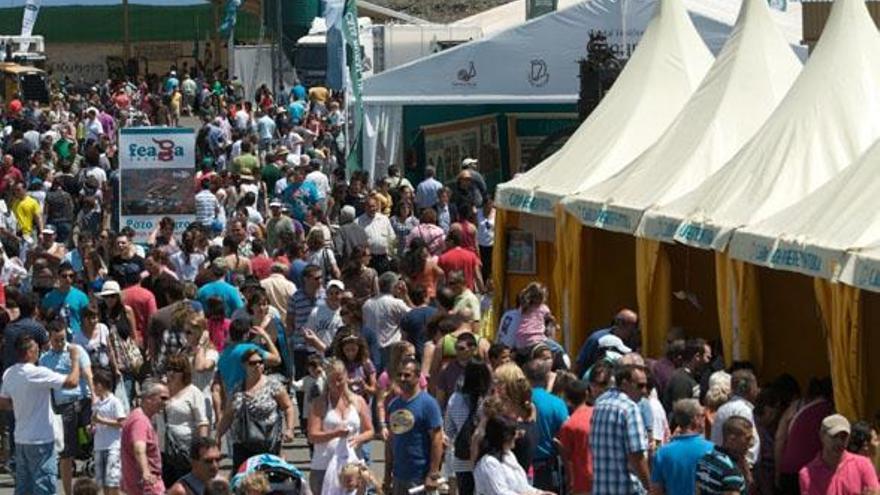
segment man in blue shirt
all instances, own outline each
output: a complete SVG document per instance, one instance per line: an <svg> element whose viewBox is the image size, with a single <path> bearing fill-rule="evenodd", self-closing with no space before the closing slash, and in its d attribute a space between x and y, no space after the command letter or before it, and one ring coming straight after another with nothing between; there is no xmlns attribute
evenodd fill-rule
<svg viewBox="0 0 880 495"><path fill-rule="evenodd" d="M619 311L614 319L611 327L606 328L594 331L588 338L580 350L573 366L573 370L576 375L580 376L593 365L600 356L598 343L600 338L610 334L616 335L625 343L630 342L639 335L638 316L634 311L625 308Z"/></svg>
<svg viewBox="0 0 880 495"><path fill-rule="evenodd" d="M697 399L681 399L674 403L672 416L673 422L678 428L678 433L672 438L670 442L659 449L655 457L651 477L654 493L662 494L695 493L695 484L697 464L703 456L713 450L713 444L703 437L703 423L704 417L702 408Z"/></svg>
<svg viewBox="0 0 880 495"><path fill-rule="evenodd" d="M419 362L413 358L405 358L402 362L395 378L401 389L400 395L391 401L388 407L388 426L390 436L386 444L386 452L385 485L392 483L393 489L392 495L406 495L410 488L424 484L427 492L436 490L441 476L440 468L443 455L442 415L437 401L419 387L421 368Z"/></svg>
<svg viewBox="0 0 880 495"><path fill-rule="evenodd" d="M39 364L61 375L71 374L73 367L71 349L76 348L75 356L79 363L80 373L79 387L53 390L52 397L55 409L61 416L63 425L64 449L59 454L59 465L65 493L72 493L73 460L78 454L78 442L77 431L80 424L88 424L91 419L91 393L93 389L90 359L87 352L79 345L67 342L67 323L59 317L49 323L49 350L40 357Z"/></svg>
<svg viewBox="0 0 880 495"><path fill-rule="evenodd" d="M288 207L292 217L300 222L304 222L306 217L306 213L310 207L316 204L322 199L320 193L312 181L305 181L306 173L306 168L298 165L295 169L295 173L292 177L293 180L282 193L280 198Z"/></svg>
<svg viewBox="0 0 880 495"><path fill-rule="evenodd" d="M532 401L535 407L537 415L538 437L533 461L534 473L533 487L555 493L560 493L562 487L560 486L561 474L557 460L557 451L554 441L563 424L569 417L569 411L563 400L547 391L547 377L551 368L552 360L541 358L531 360L526 366L525 372L532 385Z"/></svg>
<svg viewBox="0 0 880 495"><path fill-rule="evenodd" d="M60 265L58 271L58 286L44 296L41 306L44 311L53 311L55 315L64 319L73 333L79 333L81 329L81 319L82 311L88 306L89 300L87 295L72 285L76 277L76 273L71 264L65 262Z"/></svg>
<svg viewBox="0 0 880 495"><path fill-rule="evenodd" d="M226 270L222 263L217 262L223 258L218 258L210 268L214 280L202 286L196 293L196 298L203 307L207 307L208 300L212 297L218 297L223 301L226 314L228 318L237 310L245 306L240 293L237 288L224 280L226 274Z"/></svg>

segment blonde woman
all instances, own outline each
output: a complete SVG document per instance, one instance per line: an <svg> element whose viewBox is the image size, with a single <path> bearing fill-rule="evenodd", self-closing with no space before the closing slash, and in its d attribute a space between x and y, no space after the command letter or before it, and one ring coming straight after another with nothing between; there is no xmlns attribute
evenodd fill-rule
<svg viewBox="0 0 880 495"><path fill-rule="evenodd" d="M518 432L516 441L512 451L519 463L524 469L528 470L537 445L538 437L537 415L536 410L531 400L532 392L531 384L520 367L513 363L506 363L495 370L492 396L484 402L480 420L471 443L471 458L475 463L479 456L479 447L483 440L488 419L495 416L501 415L515 422Z"/></svg>
<svg viewBox="0 0 880 495"><path fill-rule="evenodd" d="M327 378L326 390L319 398L312 401L309 413L307 431L309 442L314 445L314 451L311 459L309 484L313 494L321 493L327 468L339 448L339 443L343 438L355 452L373 438L373 427L369 408L364 398L349 390L347 369L342 361L333 359L324 367Z"/></svg>

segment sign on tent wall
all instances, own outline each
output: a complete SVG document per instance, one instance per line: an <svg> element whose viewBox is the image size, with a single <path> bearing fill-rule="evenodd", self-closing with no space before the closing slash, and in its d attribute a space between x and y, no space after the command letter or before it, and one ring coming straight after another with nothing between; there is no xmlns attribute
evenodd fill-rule
<svg viewBox="0 0 880 495"><path fill-rule="evenodd" d="M134 228L136 242L146 242L150 234L157 226L162 217L170 217L176 222L175 231L183 231L195 218L194 188L195 170L195 134L193 129L175 128L143 127L137 128L121 129L119 133L120 199L120 225Z"/></svg>
<svg viewBox="0 0 880 495"><path fill-rule="evenodd" d="M501 167L497 117L494 115L423 127L426 161L427 165L435 167L438 179L442 182L454 180L459 172L462 160L466 158L477 158L479 162L479 171L485 176L491 176L500 173Z"/></svg>
<svg viewBox="0 0 880 495"><path fill-rule="evenodd" d="M516 173L524 171L559 150L571 135L565 131L576 129L579 122L577 113L521 113L521 114L507 114L508 128L510 173L504 180L512 178ZM548 140L552 135L558 138ZM534 156L536 152L540 153L540 157Z"/></svg>

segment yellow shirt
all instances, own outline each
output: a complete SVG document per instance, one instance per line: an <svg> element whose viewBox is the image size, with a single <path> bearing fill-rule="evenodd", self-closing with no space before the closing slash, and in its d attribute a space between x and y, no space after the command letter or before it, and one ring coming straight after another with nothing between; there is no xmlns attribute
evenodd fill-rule
<svg viewBox="0 0 880 495"><path fill-rule="evenodd" d="M12 207L13 213L24 236L29 236L32 234L34 225L34 218L38 217L41 212L39 204L35 199L27 195L24 199L14 202Z"/></svg>

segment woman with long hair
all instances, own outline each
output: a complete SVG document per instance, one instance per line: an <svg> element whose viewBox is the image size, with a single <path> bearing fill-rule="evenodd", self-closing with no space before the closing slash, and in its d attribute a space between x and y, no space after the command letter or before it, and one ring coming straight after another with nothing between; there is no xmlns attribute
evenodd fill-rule
<svg viewBox="0 0 880 495"><path fill-rule="evenodd" d="M294 408L284 385L273 377L264 374L264 358L257 348L246 350L240 361L245 368L245 379L240 389L236 390L226 404L218 426L217 437L218 443L232 427L232 444L233 472L237 472L242 463L253 455L266 453L280 455L282 440L289 442L293 440L293 428L296 423ZM276 431L281 428L283 415L283 436L270 434L268 438L257 440L248 437L245 422L254 423L257 429Z"/></svg>
<svg viewBox="0 0 880 495"><path fill-rule="evenodd" d="M186 282L193 282L198 274L199 268L204 262L206 258L205 254L198 250L197 245L199 238L199 233L195 230L190 229L185 231L182 235L180 249L170 256L170 264L180 280Z"/></svg>
<svg viewBox="0 0 880 495"><path fill-rule="evenodd" d="M170 396L161 415L162 435L164 442L162 454L163 479L166 486L171 486L180 478L191 470L189 446L194 436L204 436L208 434L209 423L205 406L205 398L201 391L192 384L192 367L188 358L181 353L168 357L165 367L166 381Z"/></svg>
<svg viewBox="0 0 880 495"><path fill-rule="evenodd" d="M405 242L412 230L419 225L419 220L414 215L413 209L411 204L407 202L399 202L394 205L393 215L390 220L394 231L398 240L397 250L398 258L404 255L407 246Z"/></svg>
<svg viewBox="0 0 880 495"><path fill-rule="evenodd" d="M288 347L286 341L285 327L281 320L270 312L270 303L266 294L263 290L256 290L251 295L247 302L247 310L251 317L251 323L253 327L257 327L265 331L271 340L276 349L280 352L282 361L278 366L265 369L265 372L269 374L278 374L284 376L287 365L290 361L288 354Z"/></svg>
<svg viewBox="0 0 880 495"><path fill-rule="evenodd" d="M532 394L531 384L520 367L511 362L498 367L494 373L492 400L485 400L483 411L472 444L472 454L476 454L474 447L481 445L488 419L495 416L503 416L516 423L517 429L522 432L518 435L512 450L521 467L526 470L531 467L537 445L539 433L537 423L537 412L531 400Z"/></svg>
<svg viewBox="0 0 880 495"><path fill-rule="evenodd" d="M134 384L141 369L133 369L134 365L125 350L140 347L144 344L137 342L135 317L133 309L123 303L119 284L113 280L103 283L102 291L96 294L100 299L101 303L99 307L101 312L100 321L107 325L110 333L111 346L117 358L118 375L123 381L128 398L133 402L135 390Z"/></svg>
<svg viewBox="0 0 880 495"><path fill-rule="evenodd" d="M184 322L185 332L188 337L188 347L193 351L191 356L192 374L192 384L201 391L205 399L205 406L210 426L214 424L220 414L220 401L214 401L213 397L215 393L219 393L219 383L215 390L214 377L219 359L219 354L210 337L206 318L203 313L191 309Z"/></svg>
<svg viewBox="0 0 880 495"><path fill-rule="evenodd" d="M348 373L349 387L353 392L359 394L369 403L376 394L376 369L370 358L369 348L365 339L354 329L347 327L342 327L338 331L333 343L333 357L345 364Z"/></svg>
<svg viewBox="0 0 880 495"><path fill-rule="evenodd" d="M233 280L242 279L252 274L251 264L249 259L240 255L238 251L238 244L230 235L223 238L223 259L225 259L228 273Z"/></svg>
<svg viewBox="0 0 880 495"><path fill-rule="evenodd" d="M378 294L378 274L375 269L369 267L371 256L368 249L364 246L358 246L353 249L352 253L344 267L341 273L341 280L357 301L361 304L370 298Z"/></svg>
<svg viewBox="0 0 880 495"><path fill-rule="evenodd" d="M339 441L345 441L356 451L373 438L373 427L369 407L362 397L350 390L348 384L348 375L345 364L338 360L332 360L325 368L327 383L325 392L317 399L312 401L308 417L307 438L315 446L310 465L310 477L309 482L312 493L321 493L327 468L332 458L339 451Z"/></svg>
<svg viewBox="0 0 880 495"><path fill-rule="evenodd" d="M408 250L403 256L401 262L401 271L410 286L422 287L425 291L427 300L432 300L436 297L437 283L443 277L444 273L438 262L438 257L431 254L426 243L422 238L417 237L412 239Z"/></svg>
<svg viewBox="0 0 880 495"><path fill-rule="evenodd" d="M515 421L503 415L490 417L486 422L484 435L481 442L479 455L473 473L475 492L484 495L502 495L514 493L520 495L535 495L548 493L534 488L530 485L524 468L518 463L513 451L514 446L518 435L517 431L518 427Z"/></svg>
<svg viewBox="0 0 880 495"><path fill-rule="evenodd" d="M452 445L451 468L456 475L458 494L463 495L474 495L473 463L469 451L460 452L458 438L460 434L470 435L474 432L472 428L479 409L491 390L492 384L492 374L485 362L478 360L472 360L465 367L461 389L452 394L447 405L444 421L444 433Z"/></svg>

